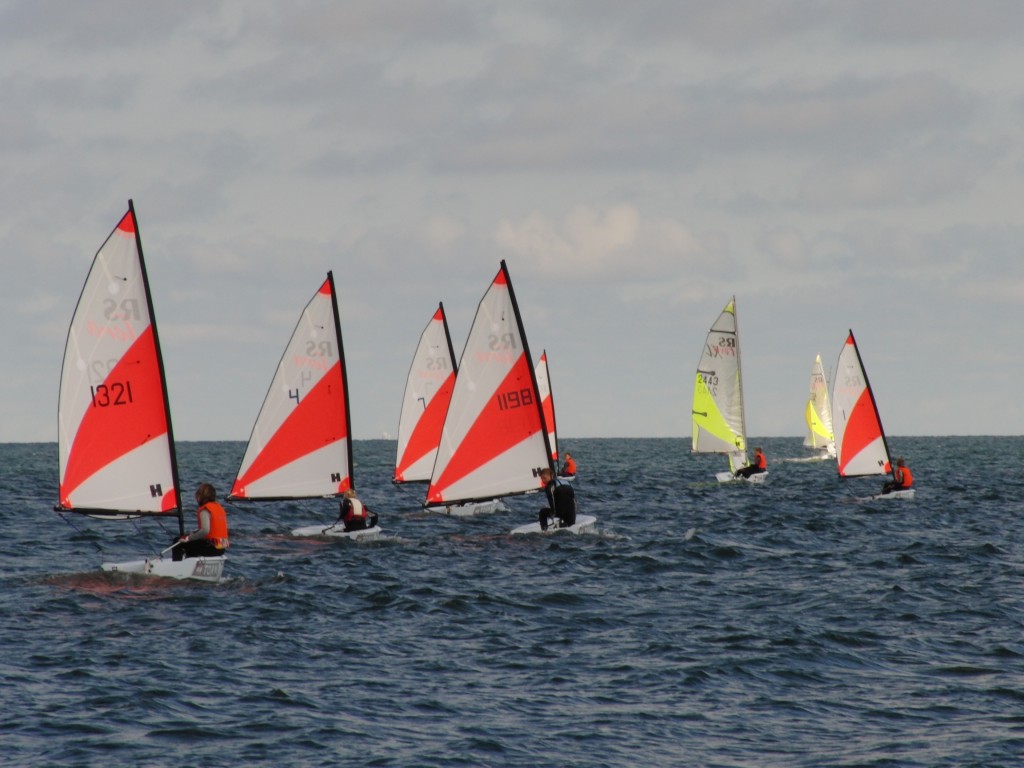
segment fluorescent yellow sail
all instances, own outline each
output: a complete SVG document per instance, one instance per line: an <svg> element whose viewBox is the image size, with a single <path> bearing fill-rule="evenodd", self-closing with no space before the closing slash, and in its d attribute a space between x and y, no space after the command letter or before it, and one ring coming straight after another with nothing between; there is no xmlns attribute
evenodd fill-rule
<svg viewBox="0 0 1024 768"><path fill-rule="evenodd" d="M808 401L805 415L809 431L810 432L808 445L816 447L824 446L833 442L833 436L831 432L820 419L814 407L814 401Z"/></svg>
<svg viewBox="0 0 1024 768"><path fill-rule="evenodd" d="M747 450L744 436L736 432L729 424L719 408L709 387L708 374L698 371L696 376L692 414L693 421L692 450L696 452L709 452L728 453ZM717 387L717 383L712 380L711 385Z"/></svg>

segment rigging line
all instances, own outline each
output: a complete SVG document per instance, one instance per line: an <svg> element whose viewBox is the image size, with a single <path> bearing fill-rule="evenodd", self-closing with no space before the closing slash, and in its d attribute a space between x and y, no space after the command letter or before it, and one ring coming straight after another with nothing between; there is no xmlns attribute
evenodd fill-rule
<svg viewBox="0 0 1024 768"><path fill-rule="evenodd" d="M68 516L62 512L58 514L64 521L78 533L84 536L90 533L72 523ZM98 553L102 554L104 549L95 541L90 541L97 550Z"/></svg>

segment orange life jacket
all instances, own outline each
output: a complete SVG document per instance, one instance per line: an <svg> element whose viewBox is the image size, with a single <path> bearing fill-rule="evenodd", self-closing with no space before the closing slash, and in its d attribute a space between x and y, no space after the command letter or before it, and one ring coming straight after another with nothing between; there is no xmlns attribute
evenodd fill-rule
<svg viewBox="0 0 1024 768"><path fill-rule="evenodd" d="M899 473L898 479L901 487L904 488L911 488L913 481L913 477L909 468L905 466L903 468L897 467L897 473Z"/></svg>
<svg viewBox="0 0 1024 768"><path fill-rule="evenodd" d="M563 475L576 475L576 464L574 459L570 458L565 462L563 469Z"/></svg>
<svg viewBox="0 0 1024 768"><path fill-rule="evenodd" d="M210 529L205 539L218 549L227 549L229 544L227 518L226 511L219 503L212 501L197 509L197 517L200 529L203 525L201 512L205 509L209 513L210 521Z"/></svg>
<svg viewBox="0 0 1024 768"><path fill-rule="evenodd" d="M767 463L766 456L762 453L755 453L754 458L756 462L758 469L763 470L767 470Z"/></svg>

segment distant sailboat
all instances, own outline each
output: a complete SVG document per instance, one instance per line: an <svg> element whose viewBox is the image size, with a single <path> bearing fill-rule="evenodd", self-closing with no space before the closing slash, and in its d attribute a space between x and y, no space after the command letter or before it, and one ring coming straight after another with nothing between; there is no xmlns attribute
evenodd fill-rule
<svg viewBox="0 0 1024 768"><path fill-rule="evenodd" d="M892 475L895 481L895 475L888 446L874 397L851 329L840 354L833 389L832 397L838 472L841 477ZM912 488L878 495L872 498L913 498L915 493Z"/></svg>
<svg viewBox="0 0 1024 768"><path fill-rule="evenodd" d="M498 272L480 303L463 353L439 444L437 456L427 491L425 506L430 507L482 501L541 490L540 470L546 467L554 471L541 409L541 399L520 315L506 265L503 260ZM596 518L577 516L577 530L584 524L593 527Z"/></svg>
<svg viewBox="0 0 1024 768"><path fill-rule="evenodd" d="M441 303L422 333L408 374L399 423L396 461L393 480L396 484L429 481L437 452L437 447L455 382L456 372L455 358L443 305Z"/></svg>
<svg viewBox="0 0 1024 768"><path fill-rule="evenodd" d="M303 311L278 366L271 385L255 423L229 498L268 501L338 497L354 486L352 443L346 367L333 274L328 272L327 277ZM368 538L380 535L379 527L346 532L339 521L335 524L306 526L292 531L295 536L327 536L349 538Z"/></svg>
<svg viewBox="0 0 1024 768"><path fill-rule="evenodd" d="M542 410L544 422L548 435L548 439L551 450L552 460L557 469L560 456L557 437L557 426L548 360L546 350L544 350L536 366L536 376L542 404ZM563 474L559 472L558 475L561 480L568 482L575 480L575 474Z"/></svg>
<svg viewBox="0 0 1024 768"><path fill-rule="evenodd" d="M828 382L825 376L820 355L816 355L810 374L810 391L805 413L808 432L803 441L803 445L816 450L817 454L814 458L826 459L836 457L836 450L833 429L833 421L828 392Z"/></svg>
<svg viewBox="0 0 1024 768"><path fill-rule="evenodd" d="M692 451L698 453L723 453L728 455L731 471L715 473L719 483L742 479L735 476L735 471L748 465L746 432L740 359L740 348L734 296L712 325L706 339L697 368L692 409ZM745 478L750 482L763 482L768 473L760 472Z"/></svg>
<svg viewBox="0 0 1024 768"><path fill-rule="evenodd" d="M61 376L58 411L59 504L55 509L103 519L165 518L176 519L179 535L185 534L177 464L163 364L147 274L133 203L129 200L129 209L95 255L70 325ZM133 561L101 564L104 570L216 582L222 575L225 556L186 557L176 562L167 555L170 547L156 556Z"/></svg>

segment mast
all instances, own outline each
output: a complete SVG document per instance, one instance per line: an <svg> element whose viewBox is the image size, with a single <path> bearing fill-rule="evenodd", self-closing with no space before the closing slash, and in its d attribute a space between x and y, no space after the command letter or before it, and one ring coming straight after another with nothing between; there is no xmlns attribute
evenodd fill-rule
<svg viewBox="0 0 1024 768"><path fill-rule="evenodd" d="M747 450L747 437L745 415L745 407L743 391L743 380L741 362L740 337L738 322L738 314L735 295L734 294L731 301L733 312L735 335L736 355L740 414L741 436L743 444L744 461L749 466L749 460Z"/></svg>
<svg viewBox="0 0 1024 768"><path fill-rule="evenodd" d="M344 353L337 296L333 275L333 271L329 270L327 274L331 297L335 333L338 345L338 350L341 367L343 392L344 393L348 470L351 488L355 488L354 475L354 463L352 447L351 416L346 362Z"/></svg>
<svg viewBox="0 0 1024 768"><path fill-rule="evenodd" d="M546 453L548 467L554 475L557 471L551 456L551 446L544 418L542 405L540 399L535 367L533 363L518 304L505 260L501 259L500 266L504 275L520 337L528 365L529 373L535 395L536 406L542 429L541 430Z"/></svg>
<svg viewBox="0 0 1024 768"><path fill-rule="evenodd" d="M439 302L439 310L441 317L449 353L449 359L451 360L453 372L457 375L458 369L458 362L454 352L453 346L446 315L443 306L443 302Z"/></svg>
<svg viewBox="0 0 1024 768"><path fill-rule="evenodd" d="M162 384L163 404L167 428L167 437L170 456L173 483L175 490L177 516L179 524L179 534L183 536L185 532L181 493L175 442L173 433L165 371L155 315L142 245L140 230L132 198L127 202L134 226L136 244L138 252L141 274L154 342L159 373Z"/></svg>

